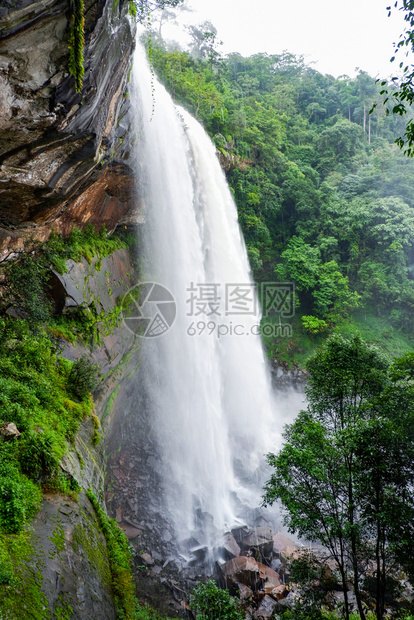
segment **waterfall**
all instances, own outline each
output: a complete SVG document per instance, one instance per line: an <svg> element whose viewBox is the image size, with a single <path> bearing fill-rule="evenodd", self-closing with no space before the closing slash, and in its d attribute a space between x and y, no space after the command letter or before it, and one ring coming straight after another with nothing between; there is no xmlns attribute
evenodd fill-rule
<svg viewBox="0 0 414 620"><path fill-rule="evenodd" d="M163 86L153 78L142 48L138 47L134 61L131 95L136 120L139 192L146 206L146 222L143 233L143 280L161 285L170 291L176 303L176 318L171 327L159 337L142 338L141 392L145 393L145 407L154 439L154 463L161 475L166 506L172 515L178 535L184 537L194 531L199 519L207 515L217 529L228 528L242 519L242 506L259 506L263 480L264 454L280 445L282 414L273 394L260 337L255 327L260 321L245 247L238 224L236 207L219 163L214 146L200 124L182 108L175 105ZM153 114L152 86L155 86L155 109ZM235 286L241 298L234 294ZM232 308L239 311L229 315ZM233 334L236 324L241 326Z"/></svg>

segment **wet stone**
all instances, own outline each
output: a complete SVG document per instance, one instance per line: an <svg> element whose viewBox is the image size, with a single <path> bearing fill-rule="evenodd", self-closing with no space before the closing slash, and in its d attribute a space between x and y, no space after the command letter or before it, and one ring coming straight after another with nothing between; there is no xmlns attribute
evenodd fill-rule
<svg viewBox="0 0 414 620"><path fill-rule="evenodd" d="M276 605L276 601L270 596L266 595L263 599L258 609L254 613L253 617L258 620L264 620L272 617L273 612Z"/></svg>
<svg viewBox="0 0 414 620"><path fill-rule="evenodd" d="M145 565L149 567L154 565L154 560L149 553L142 553L144 554L140 554L140 558Z"/></svg>
<svg viewBox="0 0 414 620"><path fill-rule="evenodd" d="M226 533L223 537L222 541L218 548L218 554L226 560L230 560L240 555L241 551L240 547L236 541L235 537L230 533Z"/></svg>

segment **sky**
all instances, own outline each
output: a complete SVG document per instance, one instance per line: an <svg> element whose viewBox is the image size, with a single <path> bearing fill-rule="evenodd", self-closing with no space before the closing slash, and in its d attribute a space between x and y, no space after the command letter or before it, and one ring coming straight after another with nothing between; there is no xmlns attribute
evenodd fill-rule
<svg viewBox="0 0 414 620"><path fill-rule="evenodd" d="M394 51L393 43L398 41L405 25L402 12L394 9L390 18L386 8L393 0L274 0L185 0L186 5L195 8L193 13L182 12L180 29L163 28L163 35L179 39L184 30L183 19L197 25L208 18L218 30L217 37L225 43L220 48L224 53L237 52L245 56L261 52L278 54L285 50L298 55L304 55L305 61L319 71L337 77L345 74L353 77L360 70L366 71L373 77L388 77L396 72L398 63L389 63Z"/></svg>

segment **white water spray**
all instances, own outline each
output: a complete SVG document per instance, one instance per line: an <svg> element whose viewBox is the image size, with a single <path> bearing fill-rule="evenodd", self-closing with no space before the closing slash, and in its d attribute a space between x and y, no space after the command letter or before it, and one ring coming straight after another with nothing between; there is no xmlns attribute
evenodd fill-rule
<svg viewBox="0 0 414 620"><path fill-rule="evenodd" d="M144 235L149 249L145 280L159 283L171 291L177 303L177 317L171 329L160 337L143 341L144 389L147 395L147 407L155 432L166 501L173 516L178 536L186 536L194 529L197 515L209 513L218 529L232 526L240 516L238 511L241 503L259 506L263 479L255 478L255 471L264 464L264 453L279 446L282 420L274 398L259 336L252 333L255 324L259 323L259 315L225 316L226 285L241 285L253 291L246 252L238 225L236 208L217 158L214 146L200 124L183 109L175 106L170 96L159 83L155 82L155 112L152 117L151 73L142 49L138 48L134 61L132 99L140 132L137 147L139 184L147 209ZM199 302L202 285L214 285L203 289L205 294L214 292L217 304L209 306L207 298L205 309L210 313L214 306L221 314L204 315L200 304L190 304L192 283ZM218 325L225 324L230 331L230 324L242 324L245 335L227 334L218 339Z"/></svg>

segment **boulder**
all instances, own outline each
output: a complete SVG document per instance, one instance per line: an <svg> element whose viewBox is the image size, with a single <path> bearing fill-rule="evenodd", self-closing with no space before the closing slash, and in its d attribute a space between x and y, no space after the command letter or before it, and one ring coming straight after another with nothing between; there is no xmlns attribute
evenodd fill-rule
<svg viewBox="0 0 414 620"><path fill-rule="evenodd" d="M246 525L242 525L231 529L231 533L235 539L238 544L240 544L244 537L248 536L251 532L250 528Z"/></svg>
<svg viewBox="0 0 414 620"><path fill-rule="evenodd" d="M153 566L155 562L151 555L148 553L144 553L139 556L143 563L145 565L148 567Z"/></svg>
<svg viewBox="0 0 414 620"><path fill-rule="evenodd" d="M299 600L299 596L297 592L289 591L285 597L280 599L276 601L275 612L281 614L286 611L293 608L298 601Z"/></svg>
<svg viewBox="0 0 414 620"><path fill-rule="evenodd" d="M279 556L282 550L288 547L292 548L292 547L297 549L298 545L291 538L279 531L273 537L273 552Z"/></svg>
<svg viewBox="0 0 414 620"><path fill-rule="evenodd" d="M241 550L233 534L229 532L224 535L218 549L219 554L226 560L230 560L234 558L240 556Z"/></svg>
<svg viewBox="0 0 414 620"><path fill-rule="evenodd" d="M289 591L286 585L282 584L271 589L269 586L265 586L265 591L267 595L271 596L274 600L279 601L286 597Z"/></svg>
<svg viewBox="0 0 414 620"><path fill-rule="evenodd" d="M20 433L14 423L4 423L3 427L0 429L0 433L3 437L5 440L9 440L20 437Z"/></svg>
<svg viewBox="0 0 414 620"><path fill-rule="evenodd" d="M239 598L241 602L244 602L249 600L253 598L253 591L247 586L243 584L238 584L239 590Z"/></svg>
<svg viewBox="0 0 414 620"><path fill-rule="evenodd" d="M259 590L263 584L263 580L260 574L258 564L252 557L239 556L219 566L219 568L225 588L226 587L244 585L255 591Z"/></svg>
<svg viewBox="0 0 414 620"><path fill-rule="evenodd" d="M139 535L141 535L143 530L132 526L126 523L121 523L120 526L129 540L131 540L135 538Z"/></svg>
<svg viewBox="0 0 414 620"><path fill-rule="evenodd" d="M273 540L271 528L267 526L263 527L257 527L248 535L243 538L241 542L241 547L243 551L249 551L252 553L256 560L263 561L270 563L272 558L274 542Z"/></svg>
<svg viewBox="0 0 414 620"><path fill-rule="evenodd" d="M272 618L274 609L276 605L276 601L271 597L266 595L263 599L258 609L254 612L253 617L258 620L265 620L269 618Z"/></svg>
<svg viewBox="0 0 414 620"><path fill-rule="evenodd" d="M294 559L298 559L300 555L297 544L293 546L288 546L282 549L280 553L280 558L282 562L285 566L288 564L288 561L292 561Z"/></svg>
<svg viewBox="0 0 414 620"><path fill-rule="evenodd" d="M197 545L199 546L192 547L190 550L192 557L189 561L189 564L192 565L195 563L200 562L204 562L206 559L208 555L208 547L204 545Z"/></svg>
<svg viewBox="0 0 414 620"><path fill-rule="evenodd" d="M256 563L258 567L260 576L264 582L264 588L271 586L271 588L277 587L277 586L281 585L281 581L278 573L269 567L259 562Z"/></svg>
<svg viewBox="0 0 414 620"><path fill-rule="evenodd" d="M246 586L254 592L263 591L263 594L273 591L274 588L281 585L281 581L278 574L269 567L255 560L251 557L239 556L218 567L222 576L221 581L225 587L237 586L240 590L241 586Z"/></svg>

